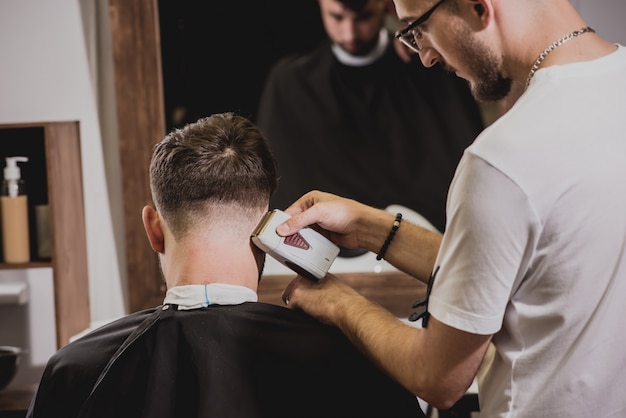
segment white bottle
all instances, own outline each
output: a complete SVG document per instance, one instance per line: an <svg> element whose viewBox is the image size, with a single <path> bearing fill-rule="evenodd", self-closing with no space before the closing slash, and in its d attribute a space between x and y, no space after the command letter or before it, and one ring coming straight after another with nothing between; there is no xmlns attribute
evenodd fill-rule
<svg viewBox="0 0 626 418"><path fill-rule="evenodd" d="M30 261L29 223L28 222L28 201L24 181L21 177L21 171L16 162L27 162L29 158L23 157L6 157L6 164L0 198L2 225L3 256L3 261L7 263L25 263Z"/></svg>

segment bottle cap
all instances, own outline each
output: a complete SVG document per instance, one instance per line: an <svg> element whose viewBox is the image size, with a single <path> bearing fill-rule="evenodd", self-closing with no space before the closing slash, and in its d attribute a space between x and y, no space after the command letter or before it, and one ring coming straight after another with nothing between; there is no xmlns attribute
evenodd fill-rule
<svg viewBox="0 0 626 418"><path fill-rule="evenodd" d="M6 166L4 170L4 176L5 180L19 180L21 177L21 172L20 168L17 164L17 162L27 162L29 158L20 156L14 157L6 157Z"/></svg>

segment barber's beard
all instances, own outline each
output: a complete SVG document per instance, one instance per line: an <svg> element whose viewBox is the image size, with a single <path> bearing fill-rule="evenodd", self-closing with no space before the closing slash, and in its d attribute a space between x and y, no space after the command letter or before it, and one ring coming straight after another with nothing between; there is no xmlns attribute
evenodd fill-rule
<svg viewBox="0 0 626 418"><path fill-rule="evenodd" d="M472 78L470 85L472 94L476 100L485 102L501 100L507 96L511 89L512 80L501 73L500 68L501 62L490 49L479 40L478 41L466 27L460 31L458 39L463 39L462 47L459 49L460 61L466 65Z"/></svg>

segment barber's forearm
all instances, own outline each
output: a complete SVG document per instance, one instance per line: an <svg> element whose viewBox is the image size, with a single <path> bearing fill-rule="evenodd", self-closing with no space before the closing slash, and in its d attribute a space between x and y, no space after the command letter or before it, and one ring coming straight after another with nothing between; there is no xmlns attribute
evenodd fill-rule
<svg viewBox="0 0 626 418"><path fill-rule="evenodd" d="M428 329L417 328L403 323L389 312L375 303L362 296L346 294L346 298L336 308L334 322L350 340L358 348L381 369L410 391L434 406L444 409L450 408L466 391L471 384L489 343L491 336L475 335L453 329L431 318Z"/></svg>
<svg viewBox="0 0 626 418"><path fill-rule="evenodd" d="M419 352L414 342L418 337L419 330L415 328L402 323L399 319L375 303L363 297L354 297L347 303L343 303L335 318L336 324L351 341L361 351L382 370L408 389L416 394L424 384L420 379L427 377L424 368L420 366Z"/></svg>
<svg viewBox="0 0 626 418"><path fill-rule="evenodd" d="M436 257L441 243L442 235L418 226L408 221L403 220L390 243L384 255L384 259L400 270L426 283L432 273ZM386 211L376 210L367 214L367 218L361 220L359 241L363 247L373 252L378 253L390 232L395 219L394 215Z"/></svg>

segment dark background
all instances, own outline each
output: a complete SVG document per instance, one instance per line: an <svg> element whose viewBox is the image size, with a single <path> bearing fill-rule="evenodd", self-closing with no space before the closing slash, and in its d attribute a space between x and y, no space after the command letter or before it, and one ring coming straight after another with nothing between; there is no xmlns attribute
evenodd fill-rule
<svg viewBox="0 0 626 418"><path fill-rule="evenodd" d="M318 6L316 0L239 0L217 1L177 0L159 0L159 13L166 124L167 131L213 113L232 111L255 121L257 104L270 66L279 58L289 53L311 50L325 35ZM176 113L176 108L186 110Z"/></svg>

